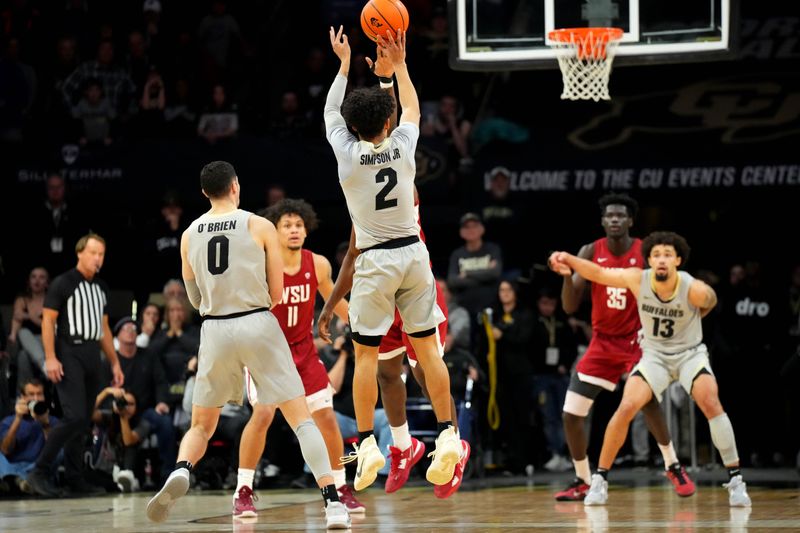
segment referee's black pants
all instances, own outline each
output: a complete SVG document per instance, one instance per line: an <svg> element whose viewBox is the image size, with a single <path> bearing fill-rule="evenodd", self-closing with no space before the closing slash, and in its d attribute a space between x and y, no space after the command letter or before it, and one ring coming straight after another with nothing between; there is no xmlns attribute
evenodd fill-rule
<svg viewBox="0 0 800 533"><path fill-rule="evenodd" d="M82 477L83 453L97 394L100 392L102 367L99 342L88 341L80 345L69 345L60 341L58 345L58 357L62 365L64 375L56 387L63 413L61 421L51 430L36 463L36 468L47 476L52 471L52 467L60 450L64 449L65 476L67 483L73 483Z"/></svg>

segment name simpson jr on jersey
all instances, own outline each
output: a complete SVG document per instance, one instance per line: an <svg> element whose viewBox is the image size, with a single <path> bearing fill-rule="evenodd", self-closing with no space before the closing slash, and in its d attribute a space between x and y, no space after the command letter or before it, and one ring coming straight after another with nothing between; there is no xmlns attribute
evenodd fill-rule
<svg viewBox="0 0 800 533"><path fill-rule="evenodd" d="M397 160L401 157L400 150L395 147L391 154L387 151L374 154L362 154L360 157L360 165L378 165L387 163L393 160Z"/></svg>

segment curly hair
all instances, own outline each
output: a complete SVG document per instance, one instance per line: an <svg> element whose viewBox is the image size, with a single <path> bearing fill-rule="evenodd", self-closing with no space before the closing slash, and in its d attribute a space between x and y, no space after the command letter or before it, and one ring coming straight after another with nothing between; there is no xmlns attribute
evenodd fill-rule
<svg viewBox="0 0 800 533"><path fill-rule="evenodd" d="M311 205L303 199L284 199L259 212L260 215L270 220L273 224L277 225L282 216L287 215L297 215L302 219L307 232L315 230L318 226L318 218L316 213Z"/></svg>
<svg viewBox="0 0 800 533"><path fill-rule="evenodd" d="M386 121L395 111L395 102L391 96L377 87L373 87L356 89L349 93L343 103L341 110L347 125L355 129L361 138L370 139L380 134Z"/></svg>
<svg viewBox="0 0 800 533"><path fill-rule="evenodd" d="M600 198L598 202L601 211L601 215L605 215L606 208L610 205L622 205L626 207L628 215L631 219L635 218L638 211L638 202L626 194L610 193Z"/></svg>
<svg viewBox="0 0 800 533"><path fill-rule="evenodd" d="M685 238L678 234L673 232L661 231L650 233L642 242L642 253L645 259L649 258L653 248L658 245L664 245L674 247L677 256L681 258L681 267L684 267L688 261L691 250Z"/></svg>

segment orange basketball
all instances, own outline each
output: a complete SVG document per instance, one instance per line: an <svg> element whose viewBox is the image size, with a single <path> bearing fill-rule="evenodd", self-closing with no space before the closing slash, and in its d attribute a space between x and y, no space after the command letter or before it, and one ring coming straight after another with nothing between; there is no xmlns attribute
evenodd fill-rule
<svg viewBox="0 0 800 533"><path fill-rule="evenodd" d="M361 26L366 35L373 41L377 41L377 34L386 39L386 33L389 29L395 32L399 29L406 31L409 25L409 17L407 9L401 1L397 0L369 0L362 10L361 17Z"/></svg>

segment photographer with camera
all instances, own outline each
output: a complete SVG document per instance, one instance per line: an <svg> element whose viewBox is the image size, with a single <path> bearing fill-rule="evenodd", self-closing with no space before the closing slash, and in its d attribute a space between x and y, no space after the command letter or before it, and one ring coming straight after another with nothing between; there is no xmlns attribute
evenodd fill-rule
<svg viewBox="0 0 800 533"><path fill-rule="evenodd" d="M176 433L173 423L172 412L168 404L170 400L169 385L165 369L159 357L149 349L139 348L136 344L138 329L136 322L131 316L121 318L115 325L113 331L118 347L117 354L125 381L125 389L134 396L138 403L138 416L147 422L151 431L157 435L159 456L161 467L160 475L163 480L169 475L175 463L177 454Z"/></svg>
<svg viewBox="0 0 800 533"><path fill-rule="evenodd" d="M123 492L130 492L138 489L139 484L133 473L136 463L139 446L152 432L152 426L137 410L137 398L132 392L116 387L106 387L96 397L94 420L105 432L99 456L94 465L95 470L104 471L112 476L113 480L122 488ZM115 475L115 465L120 469Z"/></svg>
<svg viewBox="0 0 800 533"><path fill-rule="evenodd" d="M15 407L15 413L5 418L0 425L0 492L16 489L26 493L32 493L26 480L29 472L34 468L36 459L41 451L52 427L58 423L58 418L49 415L49 407L45 400L43 383L35 378L31 378L23 386Z"/></svg>

